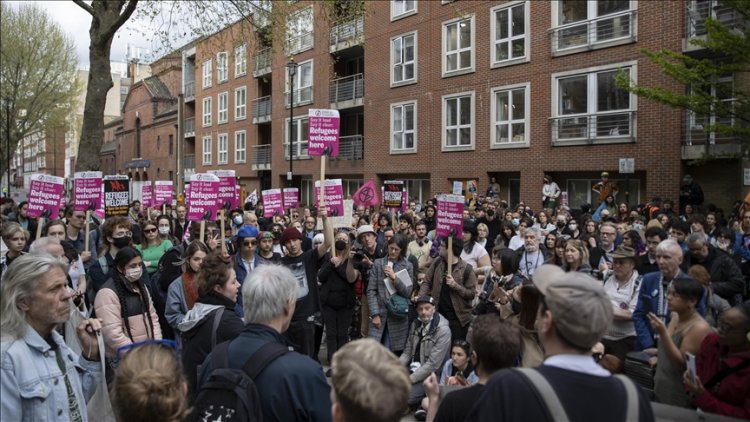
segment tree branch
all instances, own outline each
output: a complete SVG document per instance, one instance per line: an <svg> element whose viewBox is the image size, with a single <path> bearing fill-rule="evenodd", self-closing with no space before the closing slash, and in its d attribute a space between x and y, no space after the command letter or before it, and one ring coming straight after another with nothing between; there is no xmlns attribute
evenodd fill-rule
<svg viewBox="0 0 750 422"><path fill-rule="evenodd" d="M93 17L96 18L93 8L82 0L73 0L73 2Z"/></svg>

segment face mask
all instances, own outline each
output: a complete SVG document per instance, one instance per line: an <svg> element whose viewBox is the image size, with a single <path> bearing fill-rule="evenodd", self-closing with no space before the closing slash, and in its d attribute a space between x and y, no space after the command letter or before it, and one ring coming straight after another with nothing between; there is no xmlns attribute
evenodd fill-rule
<svg viewBox="0 0 750 422"><path fill-rule="evenodd" d="M125 275L126 279L132 282L137 281L135 280L141 279L140 278L142 274L142 267L137 267L139 268L135 268L127 269Z"/></svg>
<svg viewBox="0 0 750 422"><path fill-rule="evenodd" d="M113 241L113 245L119 249L124 247L129 246L131 240L131 236L122 236L124 237L114 238Z"/></svg>
<svg viewBox="0 0 750 422"><path fill-rule="evenodd" d="M570 230L575 231L577 229L577 225L575 224L570 224L569 226Z"/></svg>
<svg viewBox="0 0 750 422"><path fill-rule="evenodd" d="M238 215L233 218L233 220L234 224L238 226L242 225L243 221L243 217Z"/></svg>
<svg viewBox="0 0 750 422"><path fill-rule="evenodd" d="M512 219L512 223L514 226L518 226L520 223L520 219L516 218L514 218Z"/></svg>
<svg viewBox="0 0 750 422"><path fill-rule="evenodd" d="M165 235L169 234L170 228L168 227L161 227L161 225L158 229L159 233L163 235Z"/></svg>
<svg viewBox="0 0 750 422"><path fill-rule="evenodd" d="M494 209L488 209L486 212L487 216L494 216L495 212Z"/></svg>
<svg viewBox="0 0 750 422"><path fill-rule="evenodd" d="M565 222L563 221L558 221L557 223L557 227L562 228L565 226Z"/></svg>
<svg viewBox="0 0 750 422"><path fill-rule="evenodd" d="M335 249L338 251L342 251L346 249L347 243L346 241L340 240L336 240L335 243Z"/></svg>
<svg viewBox="0 0 750 422"><path fill-rule="evenodd" d="M642 230L643 226L642 224L633 224L633 226L632 226L634 230Z"/></svg>

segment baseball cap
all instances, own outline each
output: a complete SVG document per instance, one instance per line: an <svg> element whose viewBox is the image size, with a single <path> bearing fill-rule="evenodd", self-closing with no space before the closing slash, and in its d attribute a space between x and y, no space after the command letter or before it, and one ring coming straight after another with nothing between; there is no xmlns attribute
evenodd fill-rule
<svg viewBox="0 0 750 422"><path fill-rule="evenodd" d="M435 299L428 295L421 295L415 300L415 305L417 305L421 303L428 303L434 305L436 304Z"/></svg>
<svg viewBox="0 0 750 422"><path fill-rule="evenodd" d="M533 279L534 284L543 296L544 302L551 313L558 335L571 344L582 349L589 349L597 343L606 332L612 320L613 315L612 306L608 296L600 283L590 276L579 272L566 273L558 267L553 265L543 265L534 272Z"/></svg>
<svg viewBox="0 0 750 422"><path fill-rule="evenodd" d="M283 232L281 236L280 244L285 246L288 241L296 239L301 240L303 239L302 233L298 229L294 227L287 227Z"/></svg>
<svg viewBox="0 0 750 422"><path fill-rule="evenodd" d="M357 230L357 238L359 238L362 234L369 233L375 234L375 232L372 225L361 225Z"/></svg>
<svg viewBox="0 0 750 422"><path fill-rule="evenodd" d="M259 234L258 230L256 227L252 226L242 226L238 232L237 233L237 237L240 238L257 238Z"/></svg>

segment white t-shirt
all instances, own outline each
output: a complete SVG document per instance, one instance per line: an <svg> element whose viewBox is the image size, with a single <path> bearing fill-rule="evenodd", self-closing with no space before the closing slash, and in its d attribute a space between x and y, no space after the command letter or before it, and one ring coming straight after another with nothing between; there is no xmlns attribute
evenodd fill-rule
<svg viewBox="0 0 750 422"><path fill-rule="evenodd" d="M470 264L471 264L474 269L478 269L478 262L480 259L488 254L485 248L475 242L471 252L467 254L465 250L462 250L461 255L460 254L461 259Z"/></svg>
<svg viewBox="0 0 750 422"><path fill-rule="evenodd" d="M633 313L637 304L640 287L640 281L637 282L639 275L635 269L630 279L624 286L620 287L614 276L614 274L606 279L604 283L604 288L614 308L626 309ZM612 323L604 337L613 340L617 340L636 335L633 321L613 319Z"/></svg>

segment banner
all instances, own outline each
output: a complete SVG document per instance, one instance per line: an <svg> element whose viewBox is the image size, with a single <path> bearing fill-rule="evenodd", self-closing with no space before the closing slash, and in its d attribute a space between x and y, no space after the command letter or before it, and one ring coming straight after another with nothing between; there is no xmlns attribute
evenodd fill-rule
<svg viewBox="0 0 750 422"><path fill-rule="evenodd" d="M153 189L150 181L146 181L141 187L141 201L142 209L147 209L152 207L154 203L153 198Z"/></svg>
<svg viewBox="0 0 750 422"><path fill-rule="evenodd" d="M367 207L372 206L376 206L379 204L379 200L376 189L374 181L370 179L361 186L355 193L353 197L353 203L358 206L361 205Z"/></svg>
<svg viewBox="0 0 750 422"><path fill-rule="evenodd" d="M76 172L74 175L74 210L79 212L94 211L102 207L102 172L96 171L92 172Z"/></svg>
<svg viewBox="0 0 750 422"><path fill-rule="evenodd" d="M171 205L173 202L173 181L155 181L154 194L154 207L160 208L164 205Z"/></svg>
<svg viewBox="0 0 750 422"><path fill-rule="evenodd" d="M463 219L464 201L463 196L450 194L438 195L436 222L436 236L447 237L451 235L458 237L462 235L463 229Z"/></svg>
<svg viewBox="0 0 750 422"><path fill-rule="evenodd" d="M30 176L30 188L28 198L27 216L31 218L43 217L47 219L58 219L64 190L64 179L60 177L43 174L35 174Z"/></svg>
<svg viewBox="0 0 750 422"><path fill-rule="evenodd" d="M330 109L309 109L308 114L308 156L321 156L327 151L329 156L334 157L338 156L339 148L339 132L340 120L338 110Z"/></svg>
<svg viewBox="0 0 750 422"><path fill-rule="evenodd" d="M342 179L325 179L325 205L327 213L327 216L343 216L344 214L343 192ZM320 195L320 181L315 181L315 205L317 208Z"/></svg>
<svg viewBox="0 0 750 422"><path fill-rule="evenodd" d="M219 184L219 179L215 174L202 173L191 175L188 196L188 210L187 219L191 221L202 221L200 220L212 221L216 220L216 214L218 209L220 209L220 204L218 200Z"/></svg>
<svg viewBox="0 0 750 422"><path fill-rule="evenodd" d="M264 204L264 218L271 218L277 215L284 215L284 206L282 194L282 189L269 189L261 191L263 206Z"/></svg>
<svg viewBox="0 0 750 422"><path fill-rule="evenodd" d="M383 205L387 208L400 208L402 207L404 191L404 181L384 181L383 190Z"/></svg>
<svg viewBox="0 0 750 422"><path fill-rule="evenodd" d="M299 188L283 188L283 205L285 209L298 208L299 206Z"/></svg>
<svg viewBox="0 0 750 422"><path fill-rule="evenodd" d="M239 207L239 196L236 189L236 183L235 170L209 170L207 174L213 174L219 178L219 184L218 199L220 208L228 211Z"/></svg>
<svg viewBox="0 0 750 422"><path fill-rule="evenodd" d="M109 175L104 177L103 181L104 187L105 217L107 218L115 216L128 216L130 200L129 185L130 181L126 175Z"/></svg>

